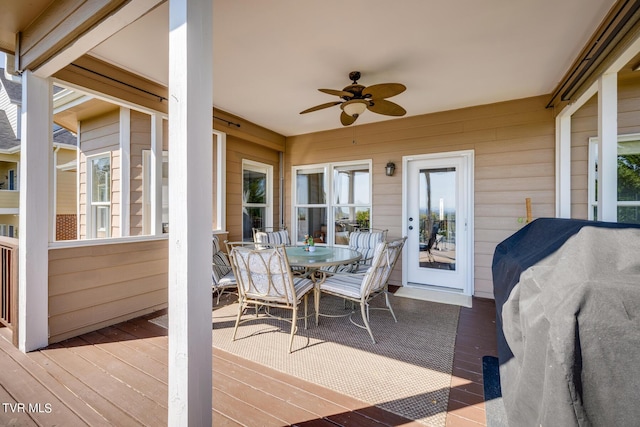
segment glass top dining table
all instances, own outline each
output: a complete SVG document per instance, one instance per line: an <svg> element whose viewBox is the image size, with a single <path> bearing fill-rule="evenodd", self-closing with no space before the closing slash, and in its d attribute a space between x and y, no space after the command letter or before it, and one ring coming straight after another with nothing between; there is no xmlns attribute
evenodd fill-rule
<svg viewBox="0 0 640 427"><path fill-rule="evenodd" d="M315 246L315 252L306 251L303 246L289 246L285 248L290 266L295 267L300 267L316 269L326 267L346 264L350 264L359 260L362 256L359 252L345 247L329 246Z"/></svg>

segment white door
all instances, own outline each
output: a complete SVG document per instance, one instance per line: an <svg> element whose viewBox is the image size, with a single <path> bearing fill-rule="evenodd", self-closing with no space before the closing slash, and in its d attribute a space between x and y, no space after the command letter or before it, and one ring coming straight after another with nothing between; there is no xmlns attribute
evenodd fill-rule
<svg viewBox="0 0 640 427"><path fill-rule="evenodd" d="M458 152L404 158L404 209L405 217L403 222L408 239L405 247L403 285L409 287L419 287L468 295L472 295L472 224L473 220L472 203L472 175L473 151Z"/></svg>

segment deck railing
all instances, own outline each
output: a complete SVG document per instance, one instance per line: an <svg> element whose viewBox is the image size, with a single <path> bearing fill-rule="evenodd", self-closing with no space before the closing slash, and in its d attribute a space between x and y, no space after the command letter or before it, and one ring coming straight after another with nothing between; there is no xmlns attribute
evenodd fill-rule
<svg viewBox="0 0 640 427"><path fill-rule="evenodd" d="M11 329L13 334L13 343L17 346L17 327L18 287L18 239L0 236L0 324L1 324Z"/></svg>

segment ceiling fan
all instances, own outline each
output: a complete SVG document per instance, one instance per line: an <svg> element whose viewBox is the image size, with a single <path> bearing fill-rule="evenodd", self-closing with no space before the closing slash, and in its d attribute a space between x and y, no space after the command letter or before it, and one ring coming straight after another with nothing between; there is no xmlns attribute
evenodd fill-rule
<svg viewBox="0 0 640 427"><path fill-rule="evenodd" d="M353 83L341 90L325 89L317 89L322 92L340 97L344 101L334 101L318 105L305 110L299 113L303 114L334 106L339 104L342 111L340 117L341 123L345 126L351 125L367 109L375 113L392 116L402 116L406 114L406 110L401 106L385 99L401 93L407 89L403 84L397 83L387 83L377 84L366 87L357 83L361 76L360 71L354 71L348 74Z"/></svg>

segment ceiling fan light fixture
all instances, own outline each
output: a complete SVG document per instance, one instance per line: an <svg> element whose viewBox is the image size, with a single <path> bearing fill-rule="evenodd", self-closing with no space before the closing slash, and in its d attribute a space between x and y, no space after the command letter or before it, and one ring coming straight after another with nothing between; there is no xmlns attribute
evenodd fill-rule
<svg viewBox="0 0 640 427"><path fill-rule="evenodd" d="M368 103L366 100L358 99L350 100L342 103L341 106L342 110L348 115L353 117L357 117L363 113L366 110Z"/></svg>

